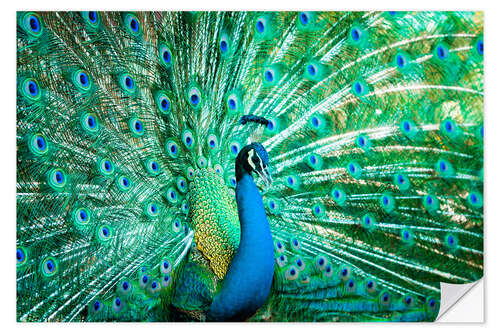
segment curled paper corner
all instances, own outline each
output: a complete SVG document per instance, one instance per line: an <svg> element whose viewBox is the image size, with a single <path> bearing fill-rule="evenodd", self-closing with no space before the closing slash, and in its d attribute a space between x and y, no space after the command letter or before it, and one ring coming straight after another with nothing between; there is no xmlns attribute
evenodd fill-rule
<svg viewBox="0 0 500 333"><path fill-rule="evenodd" d="M484 283L482 278L481 280L466 284L458 284L440 283L441 293L440 309L437 317L435 321L438 322L484 322Z"/></svg>

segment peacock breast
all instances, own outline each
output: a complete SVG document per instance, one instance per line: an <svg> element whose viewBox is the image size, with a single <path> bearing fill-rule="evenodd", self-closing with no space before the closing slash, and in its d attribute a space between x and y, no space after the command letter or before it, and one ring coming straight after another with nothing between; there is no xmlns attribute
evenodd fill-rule
<svg viewBox="0 0 500 333"><path fill-rule="evenodd" d="M189 222L193 230L197 248L209 262L210 268L219 279L224 279L229 265L238 248L240 240L240 227L234 194L230 192L220 176L210 168L197 170L195 174L194 178L190 185L188 194L189 210Z"/></svg>

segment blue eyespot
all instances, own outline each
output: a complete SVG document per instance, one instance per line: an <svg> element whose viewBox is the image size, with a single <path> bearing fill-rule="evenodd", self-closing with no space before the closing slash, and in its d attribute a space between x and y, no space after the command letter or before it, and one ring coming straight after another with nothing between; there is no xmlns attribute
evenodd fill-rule
<svg viewBox="0 0 500 333"><path fill-rule="evenodd" d="M315 76L316 74L316 67L313 65L311 64L307 66L308 73L312 76Z"/></svg>
<svg viewBox="0 0 500 333"><path fill-rule="evenodd" d="M109 176L113 174L114 170L114 166L112 162L110 160L106 159L100 159L97 161L97 165L98 171L101 175L105 176Z"/></svg>
<svg viewBox="0 0 500 333"><path fill-rule="evenodd" d="M256 28L259 33L263 33L265 29L265 25L263 20L262 19L258 19L260 20L257 20L256 24Z"/></svg>
<svg viewBox="0 0 500 333"><path fill-rule="evenodd" d="M122 289L124 290L128 290L130 286L129 282L125 281L122 283Z"/></svg>
<svg viewBox="0 0 500 333"><path fill-rule="evenodd" d="M304 25L307 25L309 23L309 19L307 14L303 12L302 11L299 15L300 22Z"/></svg>
<svg viewBox="0 0 500 333"><path fill-rule="evenodd" d="M125 84L128 89L132 89L134 86L134 82L132 78L128 75L125 78Z"/></svg>
<svg viewBox="0 0 500 333"><path fill-rule="evenodd" d="M399 54L396 57L396 62L399 68L402 68L406 66L407 62L406 58L403 55Z"/></svg>
<svg viewBox="0 0 500 333"><path fill-rule="evenodd" d="M354 88L357 93L360 94L363 92L363 88L361 84L362 83L357 82L354 84Z"/></svg>
<svg viewBox="0 0 500 333"><path fill-rule="evenodd" d="M22 26L25 31L32 37L36 37L37 38L41 35L42 31L42 22L38 15L32 12L29 12L24 15L22 22Z"/></svg>
<svg viewBox="0 0 500 333"><path fill-rule="evenodd" d="M411 127L410 123L408 121L404 121L403 124L403 126L404 130L408 132L409 130L410 132Z"/></svg>
<svg viewBox="0 0 500 333"><path fill-rule="evenodd" d="M16 256L17 262L18 264L23 263L24 263L26 259L26 255L24 250L20 248L17 248L16 252Z"/></svg>
<svg viewBox="0 0 500 333"><path fill-rule="evenodd" d="M447 132L452 132L454 128L454 126L452 122L450 121L446 121L445 124L445 128Z"/></svg>
<svg viewBox="0 0 500 333"><path fill-rule="evenodd" d="M46 142L44 138L43 137L38 135L35 139L36 139L36 147L41 151L45 150L46 146Z"/></svg>
<svg viewBox="0 0 500 333"><path fill-rule="evenodd" d="M165 49L162 54L163 59L166 64L170 63L171 59L171 54L169 50L167 49Z"/></svg>
<svg viewBox="0 0 500 333"><path fill-rule="evenodd" d="M371 294L375 292L376 290L377 285L376 282L370 279L369 279L365 281L365 285L364 285L367 292Z"/></svg>
<svg viewBox="0 0 500 333"><path fill-rule="evenodd" d="M94 129L96 126L96 119L91 115L90 114L87 118L87 124L89 128Z"/></svg>
<svg viewBox="0 0 500 333"><path fill-rule="evenodd" d="M272 82L274 80L274 76L272 72L273 71L267 70L265 72L265 78L268 82Z"/></svg>
<svg viewBox="0 0 500 333"><path fill-rule="evenodd" d="M186 148L190 149L193 147L194 143L194 137L191 131L192 130L184 130L182 136L183 142L186 147Z"/></svg>
<svg viewBox="0 0 500 333"><path fill-rule="evenodd" d="M91 23L96 23L97 21L97 12L95 11L89 11L88 14L88 18Z"/></svg>
<svg viewBox="0 0 500 333"><path fill-rule="evenodd" d="M220 43L220 49L222 52L226 52L228 48L227 42L224 40L223 39Z"/></svg>
<svg viewBox="0 0 500 333"><path fill-rule="evenodd" d="M40 23L37 17L33 15L29 17L29 25L31 29L34 33L38 33L40 30Z"/></svg>
<svg viewBox="0 0 500 333"><path fill-rule="evenodd" d="M359 41L359 40L361 36L361 31L357 28L353 28L351 31L351 36L354 41Z"/></svg>
<svg viewBox="0 0 500 333"><path fill-rule="evenodd" d="M444 60L448 58L449 56L449 52L448 48L443 45L438 45L435 50L435 53L437 57L441 60Z"/></svg>
<svg viewBox="0 0 500 333"><path fill-rule="evenodd" d="M143 135L144 135L145 132L144 127L141 121L138 119L134 117L129 120L128 124L133 136L135 137L139 137Z"/></svg>
<svg viewBox="0 0 500 333"><path fill-rule="evenodd" d="M166 191L166 195L165 193L166 198L169 202L173 204L177 203L178 199L176 189L175 191L174 187L169 187Z"/></svg>
<svg viewBox="0 0 500 333"><path fill-rule="evenodd" d="M430 300L429 298L428 304L431 308L435 306L435 304L436 304L434 299L432 297Z"/></svg>
<svg viewBox="0 0 500 333"><path fill-rule="evenodd" d="M271 121L269 121L267 125L267 129L271 131L273 131L275 126L274 127L274 123Z"/></svg>
<svg viewBox="0 0 500 333"><path fill-rule="evenodd" d="M236 106L236 102L233 98L229 98L231 99L228 99L228 105L231 110L235 110L237 105Z"/></svg>
<svg viewBox="0 0 500 333"><path fill-rule="evenodd" d="M83 87L87 87L89 83L89 79L87 74L86 73L82 71L79 75L79 80L81 84Z"/></svg>
<svg viewBox="0 0 500 333"><path fill-rule="evenodd" d="M177 153L177 149L176 145L171 145L170 147L170 151L172 154L176 154Z"/></svg>
<svg viewBox="0 0 500 333"><path fill-rule="evenodd" d="M142 277L142 282L145 283L149 282L148 281L148 277L149 276L145 275Z"/></svg>
<svg viewBox="0 0 500 333"><path fill-rule="evenodd" d="M86 222L88 218L88 216L87 212L83 209L82 208L79 212L79 218L82 222Z"/></svg>
<svg viewBox="0 0 500 333"><path fill-rule="evenodd" d="M314 116L313 118L312 116L312 123L314 127L318 127L319 125L319 120L318 118Z"/></svg>
<svg viewBox="0 0 500 333"><path fill-rule="evenodd" d="M446 242L448 246L452 248L456 247L458 243L456 237L452 235L447 235L446 238Z"/></svg>
<svg viewBox="0 0 500 333"><path fill-rule="evenodd" d="M484 54L484 43L482 39L481 39L477 42L476 47L476 49L479 54L482 55Z"/></svg>
<svg viewBox="0 0 500 333"><path fill-rule="evenodd" d="M380 203L385 211L385 212L389 213L393 211L396 207L396 205L394 197L390 194L386 193L387 194L383 194L380 198Z"/></svg>
<svg viewBox="0 0 500 333"><path fill-rule="evenodd" d="M96 312L100 310L101 306L101 303L99 301L95 301L93 305L94 312L95 310Z"/></svg>
<svg viewBox="0 0 500 333"><path fill-rule="evenodd" d="M38 86L36 82L32 80L29 80L27 85L29 94L33 97L36 97L38 94Z"/></svg>
<svg viewBox="0 0 500 333"><path fill-rule="evenodd" d="M443 58L445 57L445 52L443 48L442 47L438 47L437 51L438 57L442 59Z"/></svg>
<svg viewBox="0 0 500 333"><path fill-rule="evenodd" d="M54 257L46 257L40 264L40 270L42 274L45 278L51 277L57 274L58 270L58 262L56 258Z"/></svg>
<svg viewBox="0 0 500 333"><path fill-rule="evenodd" d="M55 268L55 266L52 260L48 260L46 263L46 267L48 272L53 272Z"/></svg>
<svg viewBox="0 0 500 333"><path fill-rule="evenodd" d="M193 94L192 96L191 94L190 100L193 105L197 105L199 102L199 96L195 94Z"/></svg>
<svg viewBox="0 0 500 333"><path fill-rule="evenodd" d="M231 144L231 151L234 153L232 154L237 154L239 150L239 147L237 145L233 144L232 146Z"/></svg>
<svg viewBox="0 0 500 333"><path fill-rule="evenodd" d="M139 28L139 24L136 18L131 18L129 22L129 26L130 28L133 32L137 32Z"/></svg>
<svg viewBox="0 0 500 333"><path fill-rule="evenodd" d="M57 184L62 184L64 181L64 176L62 172L60 171L56 171L54 177L55 175L55 180Z"/></svg>
<svg viewBox="0 0 500 333"><path fill-rule="evenodd" d="M193 105L197 105L199 102L199 96L196 94L192 94L190 98L190 100Z"/></svg>

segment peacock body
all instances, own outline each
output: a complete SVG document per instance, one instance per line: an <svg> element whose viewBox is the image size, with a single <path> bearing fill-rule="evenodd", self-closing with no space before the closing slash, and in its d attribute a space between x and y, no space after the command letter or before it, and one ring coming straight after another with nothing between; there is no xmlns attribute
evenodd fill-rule
<svg viewBox="0 0 500 333"><path fill-rule="evenodd" d="M193 320L308 321L433 321L439 312L440 282L468 283L483 277L483 13L469 12L86 12L18 12L17 19L17 321L170 321Z"/></svg>

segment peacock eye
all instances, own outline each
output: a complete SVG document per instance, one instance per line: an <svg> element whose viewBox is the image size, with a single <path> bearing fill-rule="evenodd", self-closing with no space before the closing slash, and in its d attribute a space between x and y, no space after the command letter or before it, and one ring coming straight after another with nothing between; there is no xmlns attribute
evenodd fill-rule
<svg viewBox="0 0 500 333"><path fill-rule="evenodd" d="M252 159L252 160L254 163L258 163L259 162L259 158L257 156L253 156Z"/></svg>

